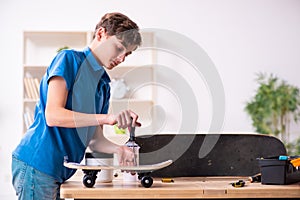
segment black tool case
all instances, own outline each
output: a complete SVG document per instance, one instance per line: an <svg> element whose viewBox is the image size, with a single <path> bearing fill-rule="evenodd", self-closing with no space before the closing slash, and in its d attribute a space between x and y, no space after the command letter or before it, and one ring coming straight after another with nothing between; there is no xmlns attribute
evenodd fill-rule
<svg viewBox="0 0 300 200"><path fill-rule="evenodd" d="M290 162L290 160L280 160L277 158L259 158L258 160L260 169L261 171L261 183L264 184L273 184L282 185L294 183L300 181L300 167L294 167Z"/></svg>

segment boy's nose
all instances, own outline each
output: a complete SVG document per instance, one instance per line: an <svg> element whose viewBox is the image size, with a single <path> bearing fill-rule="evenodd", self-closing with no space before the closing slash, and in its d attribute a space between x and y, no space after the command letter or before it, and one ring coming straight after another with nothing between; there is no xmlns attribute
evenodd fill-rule
<svg viewBox="0 0 300 200"><path fill-rule="evenodd" d="M126 55L124 54L120 55L116 58L121 62L124 62L125 60Z"/></svg>

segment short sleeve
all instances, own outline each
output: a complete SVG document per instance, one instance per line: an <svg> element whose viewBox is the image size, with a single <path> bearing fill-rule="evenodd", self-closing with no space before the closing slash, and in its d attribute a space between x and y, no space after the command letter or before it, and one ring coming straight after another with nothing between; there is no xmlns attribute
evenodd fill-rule
<svg viewBox="0 0 300 200"><path fill-rule="evenodd" d="M47 72L48 76L47 83L49 83L49 81L52 77L57 76L63 77L65 80L67 85L67 89L70 90L71 87L75 80L76 74L78 70L76 58L73 51L71 50L62 50L57 54L48 68Z"/></svg>

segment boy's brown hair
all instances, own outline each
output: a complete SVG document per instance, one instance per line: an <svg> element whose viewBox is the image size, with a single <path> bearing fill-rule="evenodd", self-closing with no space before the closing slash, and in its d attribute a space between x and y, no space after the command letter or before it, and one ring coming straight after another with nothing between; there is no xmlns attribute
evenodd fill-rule
<svg viewBox="0 0 300 200"><path fill-rule="evenodd" d="M95 36L95 34L97 30L101 27L105 28L107 35L111 36L116 35L116 36L126 48L132 45L136 46L140 46L141 44L141 36L139 32L139 28L137 24L130 19L130 18L123 14L118 12L111 12L113 13L108 13L103 16L98 24L96 25L94 34L93 39Z"/></svg>

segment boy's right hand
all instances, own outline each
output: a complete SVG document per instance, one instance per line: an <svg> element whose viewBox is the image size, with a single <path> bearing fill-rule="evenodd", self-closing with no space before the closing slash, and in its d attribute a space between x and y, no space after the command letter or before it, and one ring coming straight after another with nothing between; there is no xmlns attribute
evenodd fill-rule
<svg viewBox="0 0 300 200"><path fill-rule="evenodd" d="M115 124L120 128L124 129L131 126L134 127L138 126L139 128L141 125L141 123L137 121L138 119L138 115L132 111L130 110L124 110L115 115L110 113L108 121L109 120L108 124L114 125Z"/></svg>

